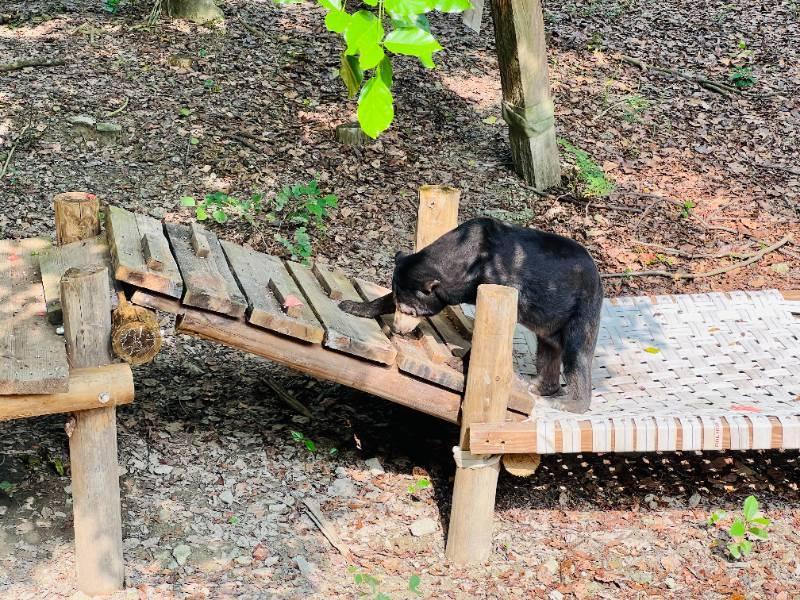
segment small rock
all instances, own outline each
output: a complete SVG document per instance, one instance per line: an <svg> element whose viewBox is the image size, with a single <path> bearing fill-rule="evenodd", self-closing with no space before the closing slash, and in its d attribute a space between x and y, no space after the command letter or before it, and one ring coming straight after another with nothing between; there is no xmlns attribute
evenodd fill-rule
<svg viewBox="0 0 800 600"><path fill-rule="evenodd" d="M264 563L266 567L272 566L278 563L280 559L278 555L274 555L264 560Z"/></svg>
<svg viewBox="0 0 800 600"><path fill-rule="evenodd" d="M264 567L262 568L258 568L251 571L252 575L260 579L271 579L273 575L273 570L269 568Z"/></svg>
<svg viewBox="0 0 800 600"><path fill-rule="evenodd" d="M554 559L550 559L543 563L543 567L552 575L554 575L558 572L559 568L559 563Z"/></svg>
<svg viewBox="0 0 800 600"><path fill-rule="evenodd" d="M690 508L694 508L698 506L701 500L701 496L699 494L695 493L690 496L690 497L688 501L688 505Z"/></svg>
<svg viewBox="0 0 800 600"><path fill-rule="evenodd" d="M563 600L564 597L562 593L557 590L551 590L548 595L549 600Z"/></svg>
<svg viewBox="0 0 800 600"><path fill-rule="evenodd" d="M306 578L310 578L314 576L316 569L316 565L307 561L302 555L297 555L294 559L300 571Z"/></svg>
<svg viewBox="0 0 800 600"><path fill-rule="evenodd" d="M675 589L679 586L678 585L674 579L669 577L664 580L665 585L670 589Z"/></svg>
<svg viewBox="0 0 800 600"><path fill-rule="evenodd" d="M365 461L366 466L368 467L371 474L376 475L384 474L385 472L379 459L377 458L370 458Z"/></svg>
<svg viewBox="0 0 800 600"><path fill-rule="evenodd" d="M173 549L172 554L179 565L183 566L191 553L191 549L188 545L180 544Z"/></svg>
<svg viewBox="0 0 800 600"><path fill-rule="evenodd" d="M167 475L173 471L173 467L169 465L160 464L152 468L153 473L161 475Z"/></svg>
<svg viewBox="0 0 800 600"><path fill-rule="evenodd" d="M8 509L8 506L0 506L0 516L1 516L5 515Z"/></svg>
<svg viewBox="0 0 800 600"><path fill-rule="evenodd" d="M219 499L223 502L227 504L231 504L234 502L234 498L232 492L229 490L225 490L219 495Z"/></svg>
<svg viewBox="0 0 800 600"><path fill-rule="evenodd" d="M268 552L266 548L261 544L257 544L253 550L252 555L253 559L260 561L264 561L268 556Z"/></svg>
<svg viewBox="0 0 800 600"><path fill-rule="evenodd" d="M410 530L413 536L419 537L431 534L437 531L438 527L437 522L430 518L422 518L415 521L410 525Z"/></svg>
<svg viewBox="0 0 800 600"><path fill-rule="evenodd" d="M356 495L357 491L355 485L351 480L344 478L340 478L335 480L333 484L328 489L328 494L338 497L352 497Z"/></svg>

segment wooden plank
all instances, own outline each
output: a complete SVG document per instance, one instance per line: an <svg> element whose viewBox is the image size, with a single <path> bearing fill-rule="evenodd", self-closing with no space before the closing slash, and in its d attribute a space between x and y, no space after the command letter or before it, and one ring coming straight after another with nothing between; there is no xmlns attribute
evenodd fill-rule
<svg viewBox="0 0 800 600"><path fill-rule="evenodd" d="M472 337L462 330L459 320L454 316L454 312L450 309L456 307L447 307L443 312L428 318L453 355L459 358L463 358L469 351L471 347L471 343L468 338Z"/></svg>
<svg viewBox="0 0 800 600"><path fill-rule="evenodd" d="M456 391L462 391L464 387L464 378L463 373L446 364L441 360L442 354L449 355L448 349L443 344L428 321L424 319L419 324L420 338L416 339L406 336L395 335L390 338L398 352L396 361L400 370ZM354 279L354 285L365 301L369 301L388 294L391 290L360 279ZM393 313L379 317L387 331L391 326ZM429 349L433 349L433 354L429 353Z"/></svg>
<svg viewBox="0 0 800 600"><path fill-rule="evenodd" d="M112 276L110 255L107 240L105 235L95 237L61 246L52 246L39 253L39 261L45 297L47 314L51 323L59 325L62 321L62 311L60 293L60 279L69 268L82 268L97 264L106 266L109 270L109 278L110 298L113 309L118 305L118 299L114 290L115 281Z"/></svg>
<svg viewBox="0 0 800 600"><path fill-rule="evenodd" d="M144 290L136 290L131 297L130 302L136 305L173 314L178 314L182 311L182 306L179 300Z"/></svg>
<svg viewBox="0 0 800 600"><path fill-rule="evenodd" d="M280 259L223 240L221 244L235 277L245 294L248 303L247 320L252 324L312 343L321 343L324 336L324 330L314 314L299 288ZM294 296L304 303L300 306L296 306L296 317L282 309L286 297Z"/></svg>
<svg viewBox="0 0 800 600"><path fill-rule="evenodd" d="M50 246L50 241L39 239L18 240L0 240L0 394L31 394L65 392L68 387L68 364L63 340L47 320L44 292L39 269L38 254Z"/></svg>
<svg viewBox="0 0 800 600"><path fill-rule="evenodd" d="M208 257L211 253L211 247L205 234L203 228L199 226L196 222L192 222L190 226L191 228L191 245L197 257L204 258Z"/></svg>
<svg viewBox="0 0 800 600"><path fill-rule="evenodd" d="M163 271L164 267L164 257L159 254L160 245L157 238L151 233L145 233L142 238L141 244L143 256L147 267L154 271Z"/></svg>
<svg viewBox="0 0 800 600"><path fill-rule="evenodd" d="M232 319L190 308L185 306L176 323L176 331L225 344L233 348L251 353L317 378L336 382L386 399L451 422L457 422L460 403L460 395L431 384L420 381L399 371L395 365L385 366L375 364L338 352L331 352L319 345L302 344L292 339L247 324L242 320Z"/></svg>
<svg viewBox="0 0 800 600"><path fill-rule="evenodd" d="M145 215L135 214L119 207L109 206L106 215L106 227L111 254L115 279L143 288L177 298L181 297L183 290L183 284L177 264L169 249L169 243L164 235L161 222ZM142 248L142 240L147 235L148 251L150 256L156 255L163 266L160 270L153 269L148 264Z"/></svg>
<svg viewBox="0 0 800 600"><path fill-rule="evenodd" d="M120 363L98 367L72 370L69 374L67 389L56 393L15 395L0 397L0 421L52 414L64 413L117 406L134 402L134 388L132 372L129 365Z"/></svg>
<svg viewBox="0 0 800 600"><path fill-rule="evenodd" d="M212 231L200 230L196 235L204 237L209 246L210 252L206 257L198 256L195 252L192 242L193 229L189 226L168 222L165 227L172 248L185 283L185 292L182 300L184 304L217 312L238 318L244 315L247 309L247 302L231 272L217 236Z"/></svg>
<svg viewBox="0 0 800 600"><path fill-rule="evenodd" d="M288 262L287 266L326 331L323 343L325 347L389 365L394 364L398 352L385 335L376 320L358 317L341 311L336 303L328 297L318 279L309 268L294 262ZM353 286L344 275L331 272L319 266L317 272L329 290L333 290L344 299L359 301L362 300Z"/></svg>

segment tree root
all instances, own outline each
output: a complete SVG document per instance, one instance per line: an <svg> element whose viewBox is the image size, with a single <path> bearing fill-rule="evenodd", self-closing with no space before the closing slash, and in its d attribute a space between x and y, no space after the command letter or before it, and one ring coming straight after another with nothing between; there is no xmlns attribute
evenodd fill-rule
<svg viewBox="0 0 800 600"><path fill-rule="evenodd" d="M31 123L28 123L17 137L12 145L4 162L2 169L0 169L0 181L6 175L10 162L17 147L24 136L31 126Z"/></svg>
<svg viewBox="0 0 800 600"><path fill-rule="evenodd" d="M24 59L13 62L0 64L0 73L5 72L9 72L23 69L29 67L40 67L44 68L64 65L67 62L63 59L54 59L50 60L46 59Z"/></svg>
<svg viewBox="0 0 800 600"><path fill-rule="evenodd" d="M696 84L701 87L727 97L735 93L739 93L738 89L727 84L692 75L678 70L649 64L639 59L624 55L619 55L618 58L622 61L637 67L644 71L650 70L661 73L673 75Z"/></svg>
<svg viewBox="0 0 800 600"><path fill-rule="evenodd" d="M754 254L749 258L728 266L700 273L671 272L661 270L643 271L631 271L619 273L605 273L601 274L601 278L616 278L639 277L655 276L666 277L674 279L687 279L691 280L715 276L739 269L758 261L768 254L780 248L792 240L791 233L775 243Z"/></svg>

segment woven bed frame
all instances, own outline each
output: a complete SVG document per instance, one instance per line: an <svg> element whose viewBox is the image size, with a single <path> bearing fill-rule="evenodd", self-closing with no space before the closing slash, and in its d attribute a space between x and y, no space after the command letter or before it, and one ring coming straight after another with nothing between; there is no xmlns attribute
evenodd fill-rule
<svg viewBox="0 0 800 600"><path fill-rule="evenodd" d="M538 404L533 422L474 426L471 438L472 451L557 453L745 449L800 448L800 321L792 313L800 313L800 302L786 301L778 291L768 291L620 298L604 302L599 340L593 368L593 399L590 411L580 415L558 411ZM524 349L525 336L517 335L514 354L534 356L533 348ZM517 360L517 370L530 373L530 369Z"/></svg>

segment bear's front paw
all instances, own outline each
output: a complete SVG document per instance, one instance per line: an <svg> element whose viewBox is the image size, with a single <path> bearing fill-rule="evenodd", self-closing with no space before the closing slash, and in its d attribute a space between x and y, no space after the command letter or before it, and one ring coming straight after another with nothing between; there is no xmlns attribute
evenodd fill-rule
<svg viewBox="0 0 800 600"><path fill-rule="evenodd" d="M338 306L343 311L350 314L361 317L371 317L370 311L367 303L353 301L351 300L345 300L340 302Z"/></svg>

